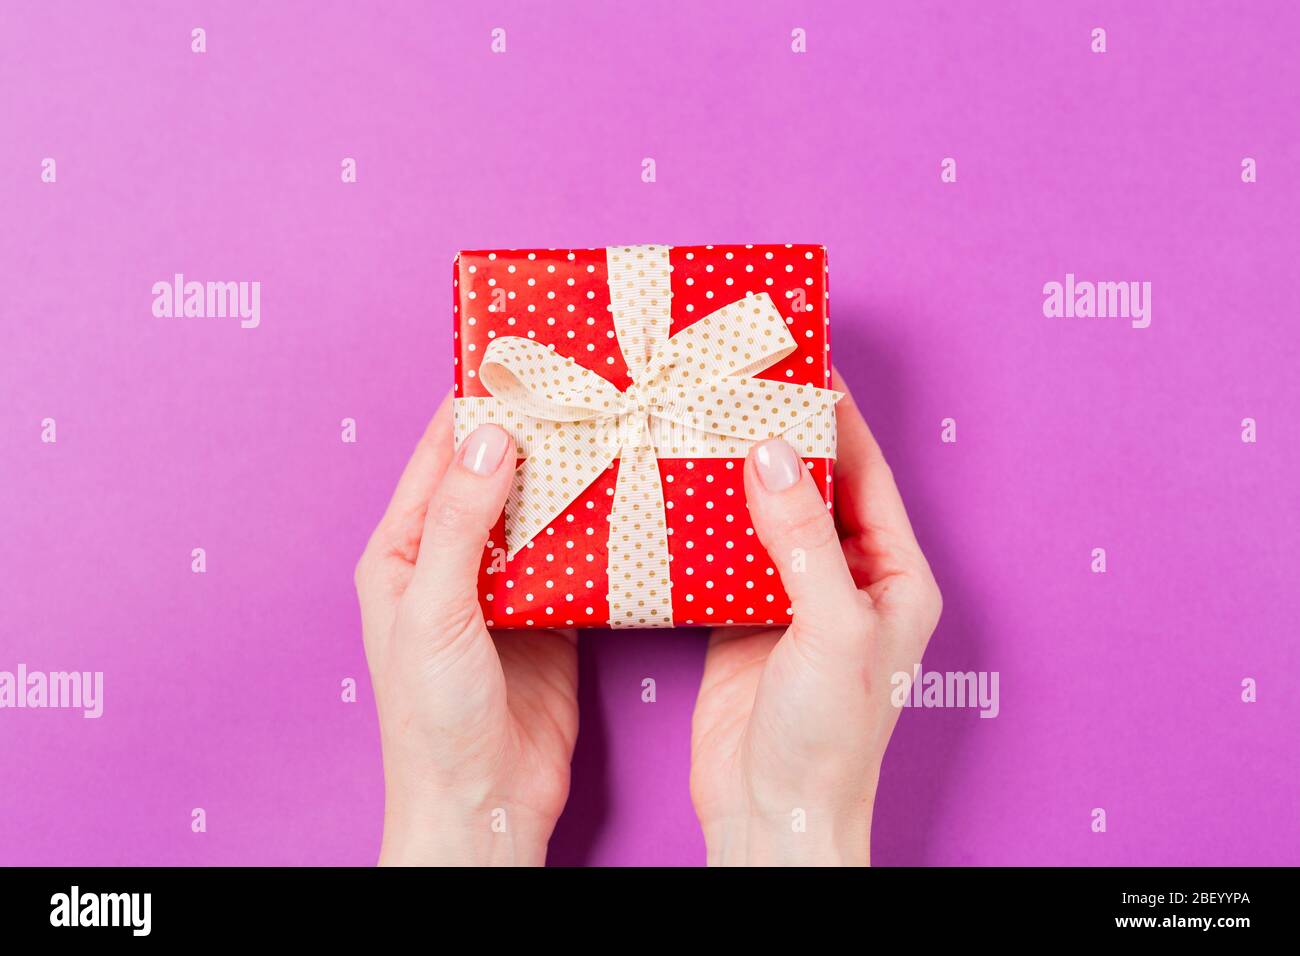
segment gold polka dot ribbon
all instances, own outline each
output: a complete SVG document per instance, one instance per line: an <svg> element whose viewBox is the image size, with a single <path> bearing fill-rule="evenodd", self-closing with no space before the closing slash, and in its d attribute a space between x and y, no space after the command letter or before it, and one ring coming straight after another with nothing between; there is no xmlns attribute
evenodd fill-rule
<svg viewBox="0 0 1300 956"><path fill-rule="evenodd" d="M618 458L620 463L609 521L608 557L610 624L614 628L673 626L665 508L657 458L743 458L753 442L778 436L790 442L801 457L836 457L834 405L843 393L813 386L771 381L753 377L794 352L797 345L768 294L748 295L715 311L671 336L669 246L635 246L607 248L608 278L616 338L633 384L624 391L577 361L531 339L514 336L495 338L484 352L478 376L492 397L458 398L455 402L456 443L481 424L492 422L513 433L522 459L505 506L507 550L511 559L554 520Z"/></svg>

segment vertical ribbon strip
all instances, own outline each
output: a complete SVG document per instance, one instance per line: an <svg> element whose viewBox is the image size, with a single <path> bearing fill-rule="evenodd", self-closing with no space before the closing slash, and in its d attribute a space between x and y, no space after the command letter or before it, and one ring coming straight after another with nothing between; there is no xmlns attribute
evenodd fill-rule
<svg viewBox="0 0 1300 956"><path fill-rule="evenodd" d="M669 249L661 246L607 248L608 281L616 335L633 383L629 392L620 451L620 465L611 512L608 544L610 625L614 627L666 627L672 624L671 584L665 508L656 454L651 442L648 408L643 392L647 372L669 338L671 302Z"/></svg>

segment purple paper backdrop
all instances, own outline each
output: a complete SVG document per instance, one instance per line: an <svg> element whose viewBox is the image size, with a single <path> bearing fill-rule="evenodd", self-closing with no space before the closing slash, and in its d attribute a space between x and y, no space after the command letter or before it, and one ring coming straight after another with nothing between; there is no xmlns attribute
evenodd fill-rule
<svg viewBox="0 0 1300 956"><path fill-rule="evenodd" d="M833 352L886 450L947 600L926 669L1001 673L999 717L958 709L906 711L887 756L874 824L878 864L1277 864L1300 862L1297 750L1296 276L1300 93L1292 3L732 3L669 4L55 3L4 6L0 16L0 480L0 669L104 671L104 717L59 710L0 710L0 862L11 864L371 863L378 845L382 791L376 727L351 584L352 566L414 441L450 380L449 264L458 247L729 241L826 243L831 253ZM700 634L588 634L574 794L551 849L554 863L697 864L704 852L687 794L689 718L703 656ZM193 279L261 282L261 320L155 318L151 286L179 271ZM1152 282L1152 323L1043 316L1043 283L1079 278ZM359 702L340 701L343 678L358 678ZM507 30L507 53L490 52L492 28ZM207 833L190 832L193 807L207 810ZM640 701L645 676L658 680L658 702ZM341 419L357 420L356 444L340 441ZM1093 27L1107 30L1107 53L1091 53ZM191 52L191 28L206 29L207 52ZM357 159L357 183L342 183L343 158ZM957 182L940 181L943 158L957 160ZM958 442L940 441L943 419L956 419ZM207 550L207 573L190 571L195 547ZM1093 808L1107 810L1107 833L1091 831ZM1243 158L1257 160L1258 182L1242 182ZM806 29L807 53L791 51L793 28ZM1258 682L1258 702L1241 701L1243 679ZM1090 570L1096 547L1107 549L1107 573ZM1245 417L1258 421L1258 442L1241 440Z"/></svg>

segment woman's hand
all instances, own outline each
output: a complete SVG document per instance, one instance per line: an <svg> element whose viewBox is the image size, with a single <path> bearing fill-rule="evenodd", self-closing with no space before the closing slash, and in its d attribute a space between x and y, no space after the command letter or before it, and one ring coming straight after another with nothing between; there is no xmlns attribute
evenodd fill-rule
<svg viewBox="0 0 1300 956"><path fill-rule="evenodd" d="M937 585L914 536L887 463L849 395L837 404L838 454L835 470L836 521L794 451L781 439L760 443L749 453L744 474L748 506L759 538L770 554L793 604L793 622L787 629L720 628L711 637L693 721L691 796L704 831L710 864L869 864L871 816L881 761L899 712L891 702L891 676L901 671L911 676L937 623L942 605ZM834 388L847 390L837 375Z"/></svg>
<svg viewBox="0 0 1300 956"><path fill-rule="evenodd" d="M578 727L576 634L570 630L488 632L476 596L477 575L488 535L500 514L512 482L517 455L513 439L497 426L481 426L453 453L450 399L444 401L413 455L355 570L366 652L377 702L385 771L386 801L381 864L543 864L547 842L568 795L571 760Z"/></svg>

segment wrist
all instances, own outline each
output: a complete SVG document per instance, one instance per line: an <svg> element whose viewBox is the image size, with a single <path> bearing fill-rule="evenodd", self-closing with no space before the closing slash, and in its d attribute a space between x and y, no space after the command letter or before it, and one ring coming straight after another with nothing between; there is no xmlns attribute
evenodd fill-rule
<svg viewBox="0 0 1300 956"><path fill-rule="evenodd" d="M787 812L765 814L753 813L743 816L702 822L709 866L868 866L870 862L871 811L869 807L847 810L793 807Z"/></svg>
<svg viewBox="0 0 1300 956"><path fill-rule="evenodd" d="M379 860L380 866L542 866L545 862L548 842L555 823L553 819L541 819L525 809L513 806L506 801L488 800L473 806L464 806L452 801L430 801L417 806L390 799L385 808L383 838Z"/></svg>

